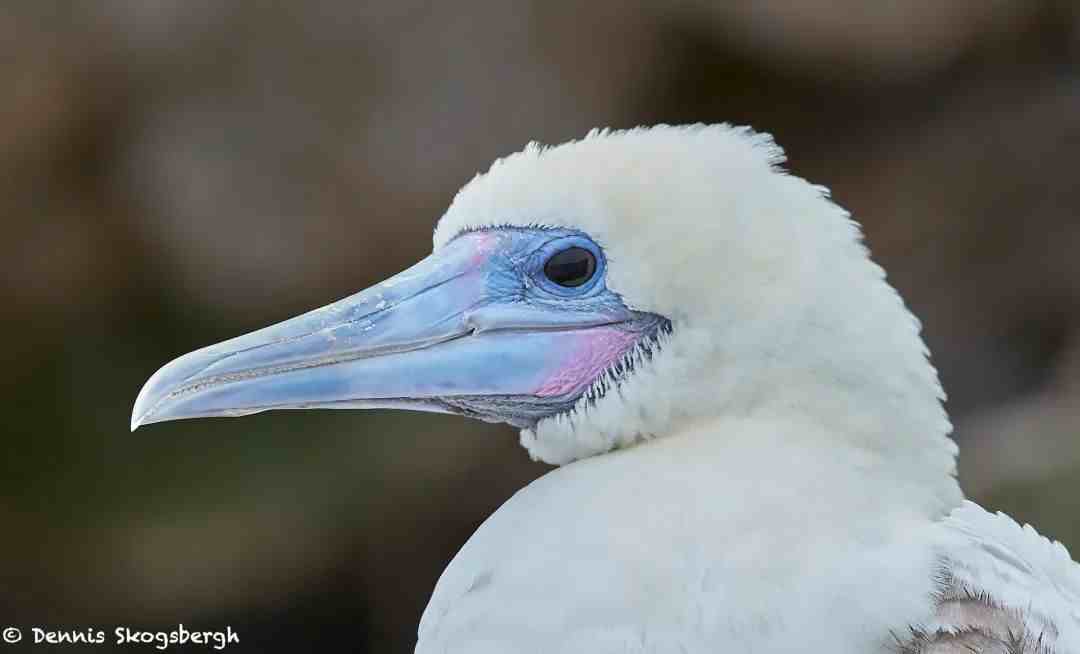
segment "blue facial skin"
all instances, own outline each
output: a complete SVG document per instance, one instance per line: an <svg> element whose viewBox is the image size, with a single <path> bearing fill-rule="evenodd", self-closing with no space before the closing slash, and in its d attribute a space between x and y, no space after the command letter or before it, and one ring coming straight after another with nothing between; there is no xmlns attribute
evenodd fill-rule
<svg viewBox="0 0 1080 654"><path fill-rule="evenodd" d="M418 264L374 287L282 323L182 356L159 370L141 390L133 411L132 426L182 418L243 415L271 409L322 408L400 408L453 413L530 428L543 418L571 410L583 391L553 397L537 392L598 328L628 330L647 351L671 324L660 316L631 310L605 284L607 266L602 249L586 235L569 229L497 227L463 233ZM596 259L595 273L581 285L569 289L547 278L544 265L555 254L574 246L588 250ZM612 363L615 372L625 372L628 359Z"/></svg>
<svg viewBox="0 0 1080 654"><path fill-rule="evenodd" d="M605 287L606 262L602 249L593 241L581 233L564 229L502 227L463 233L450 243L475 235L492 236L498 239L498 245L482 266L486 281L486 302L501 307L499 318L503 320L521 319L522 325L555 326L570 323L582 324L592 319L602 322L618 322L630 318L630 312L618 295ZM588 281L578 287L566 287L549 280L544 273L544 266L553 255L573 247L590 250L596 259L596 270Z"/></svg>

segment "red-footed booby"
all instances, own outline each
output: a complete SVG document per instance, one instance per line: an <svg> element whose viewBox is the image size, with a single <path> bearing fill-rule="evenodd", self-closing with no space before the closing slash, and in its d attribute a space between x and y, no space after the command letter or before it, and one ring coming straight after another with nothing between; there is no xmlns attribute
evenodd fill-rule
<svg viewBox="0 0 1080 654"><path fill-rule="evenodd" d="M824 190L782 170L783 153L768 136L723 124L592 132L582 140L548 148L532 144L466 184L438 224L431 256L377 286L280 324L185 355L163 367L146 383L135 404L131 426L182 418L246 414L275 408L402 408L453 413L516 425L531 456L561 466L519 491L481 526L443 573L419 626L418 654L816 652L1080 653L1080 569L1062 546L964 499L955 479L955 447L938 379L914 319L861 242L858 227Z"/></svg>

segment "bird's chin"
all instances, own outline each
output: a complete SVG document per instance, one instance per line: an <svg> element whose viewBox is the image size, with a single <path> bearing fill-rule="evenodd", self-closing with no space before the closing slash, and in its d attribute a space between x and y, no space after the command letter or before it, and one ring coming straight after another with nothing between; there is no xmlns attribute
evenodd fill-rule
<svg viewBox="0 0 1080 654"><path fill-rule="evenodd" d="M562 398L539 398L532 396L465 396L444 398L440 400L447 412L491 423L504 423L519 429L534 429L543 420L572 412L581 395Z"/></svg>
<svg viewBox="0 0 1080 654"><path fill-rule="evenodd" d="M568 388L567 392L545 396L527 395L489 395L451 396L438 399L439 409L425 409L455 414L492 423L504 423L520 429L535 430L542 421L589 410L633 374L638 366L649 360L659 351L665 338L671 333L672 325L668 319L649 313L637 313L633 319L620 327L629 336L625 341L628 346L602 353L592 359L594 368L575 380L572 368L568 375L563 375L553 389ZM589 364L584 362L578 369L589 369Z"/></svg>

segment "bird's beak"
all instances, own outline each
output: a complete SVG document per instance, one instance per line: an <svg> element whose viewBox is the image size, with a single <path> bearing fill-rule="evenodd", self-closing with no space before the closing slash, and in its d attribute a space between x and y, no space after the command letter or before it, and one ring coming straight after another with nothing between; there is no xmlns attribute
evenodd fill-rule
<svg viewBox="0 0 1080 654"><path fill-rule="evenodd" d="M619 316L578 313L538 312L492 300L490 250L473 238L459 238L407 270L367 290L276 325L184 355L159 369L142 388L134 406L130 427L183 418L244 415L271 409L323 408L408 408L433 411L451 411L443 397L540 397L581 392L559 372L602 339L610 340Z"/></svg>

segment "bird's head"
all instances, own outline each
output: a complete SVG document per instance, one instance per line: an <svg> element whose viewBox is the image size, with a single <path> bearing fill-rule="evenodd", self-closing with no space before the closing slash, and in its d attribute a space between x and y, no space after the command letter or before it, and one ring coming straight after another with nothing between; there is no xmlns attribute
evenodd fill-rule
<svg viewBox="0 0 1080 654"><path fill-rule="evenodd" d="M409 269L369 289L274 326L185 355L163 367L146 383L135 404L131 426L180 418L241 415L277 408L401 408L453 413L516 425L533 456L558 464L671 432L707 418L764 411L801 413L824 419L843 414L852 433L872 433L884 417L902 415L909 429L944 435L949 427L939 402L940 389L913 320L859 241L858 227L819 188L778 169L784 154L767 136L723 124L592 132L585 139L549 148L534 145L497 162L461 190L435 230L433 253Z"/></svg>

